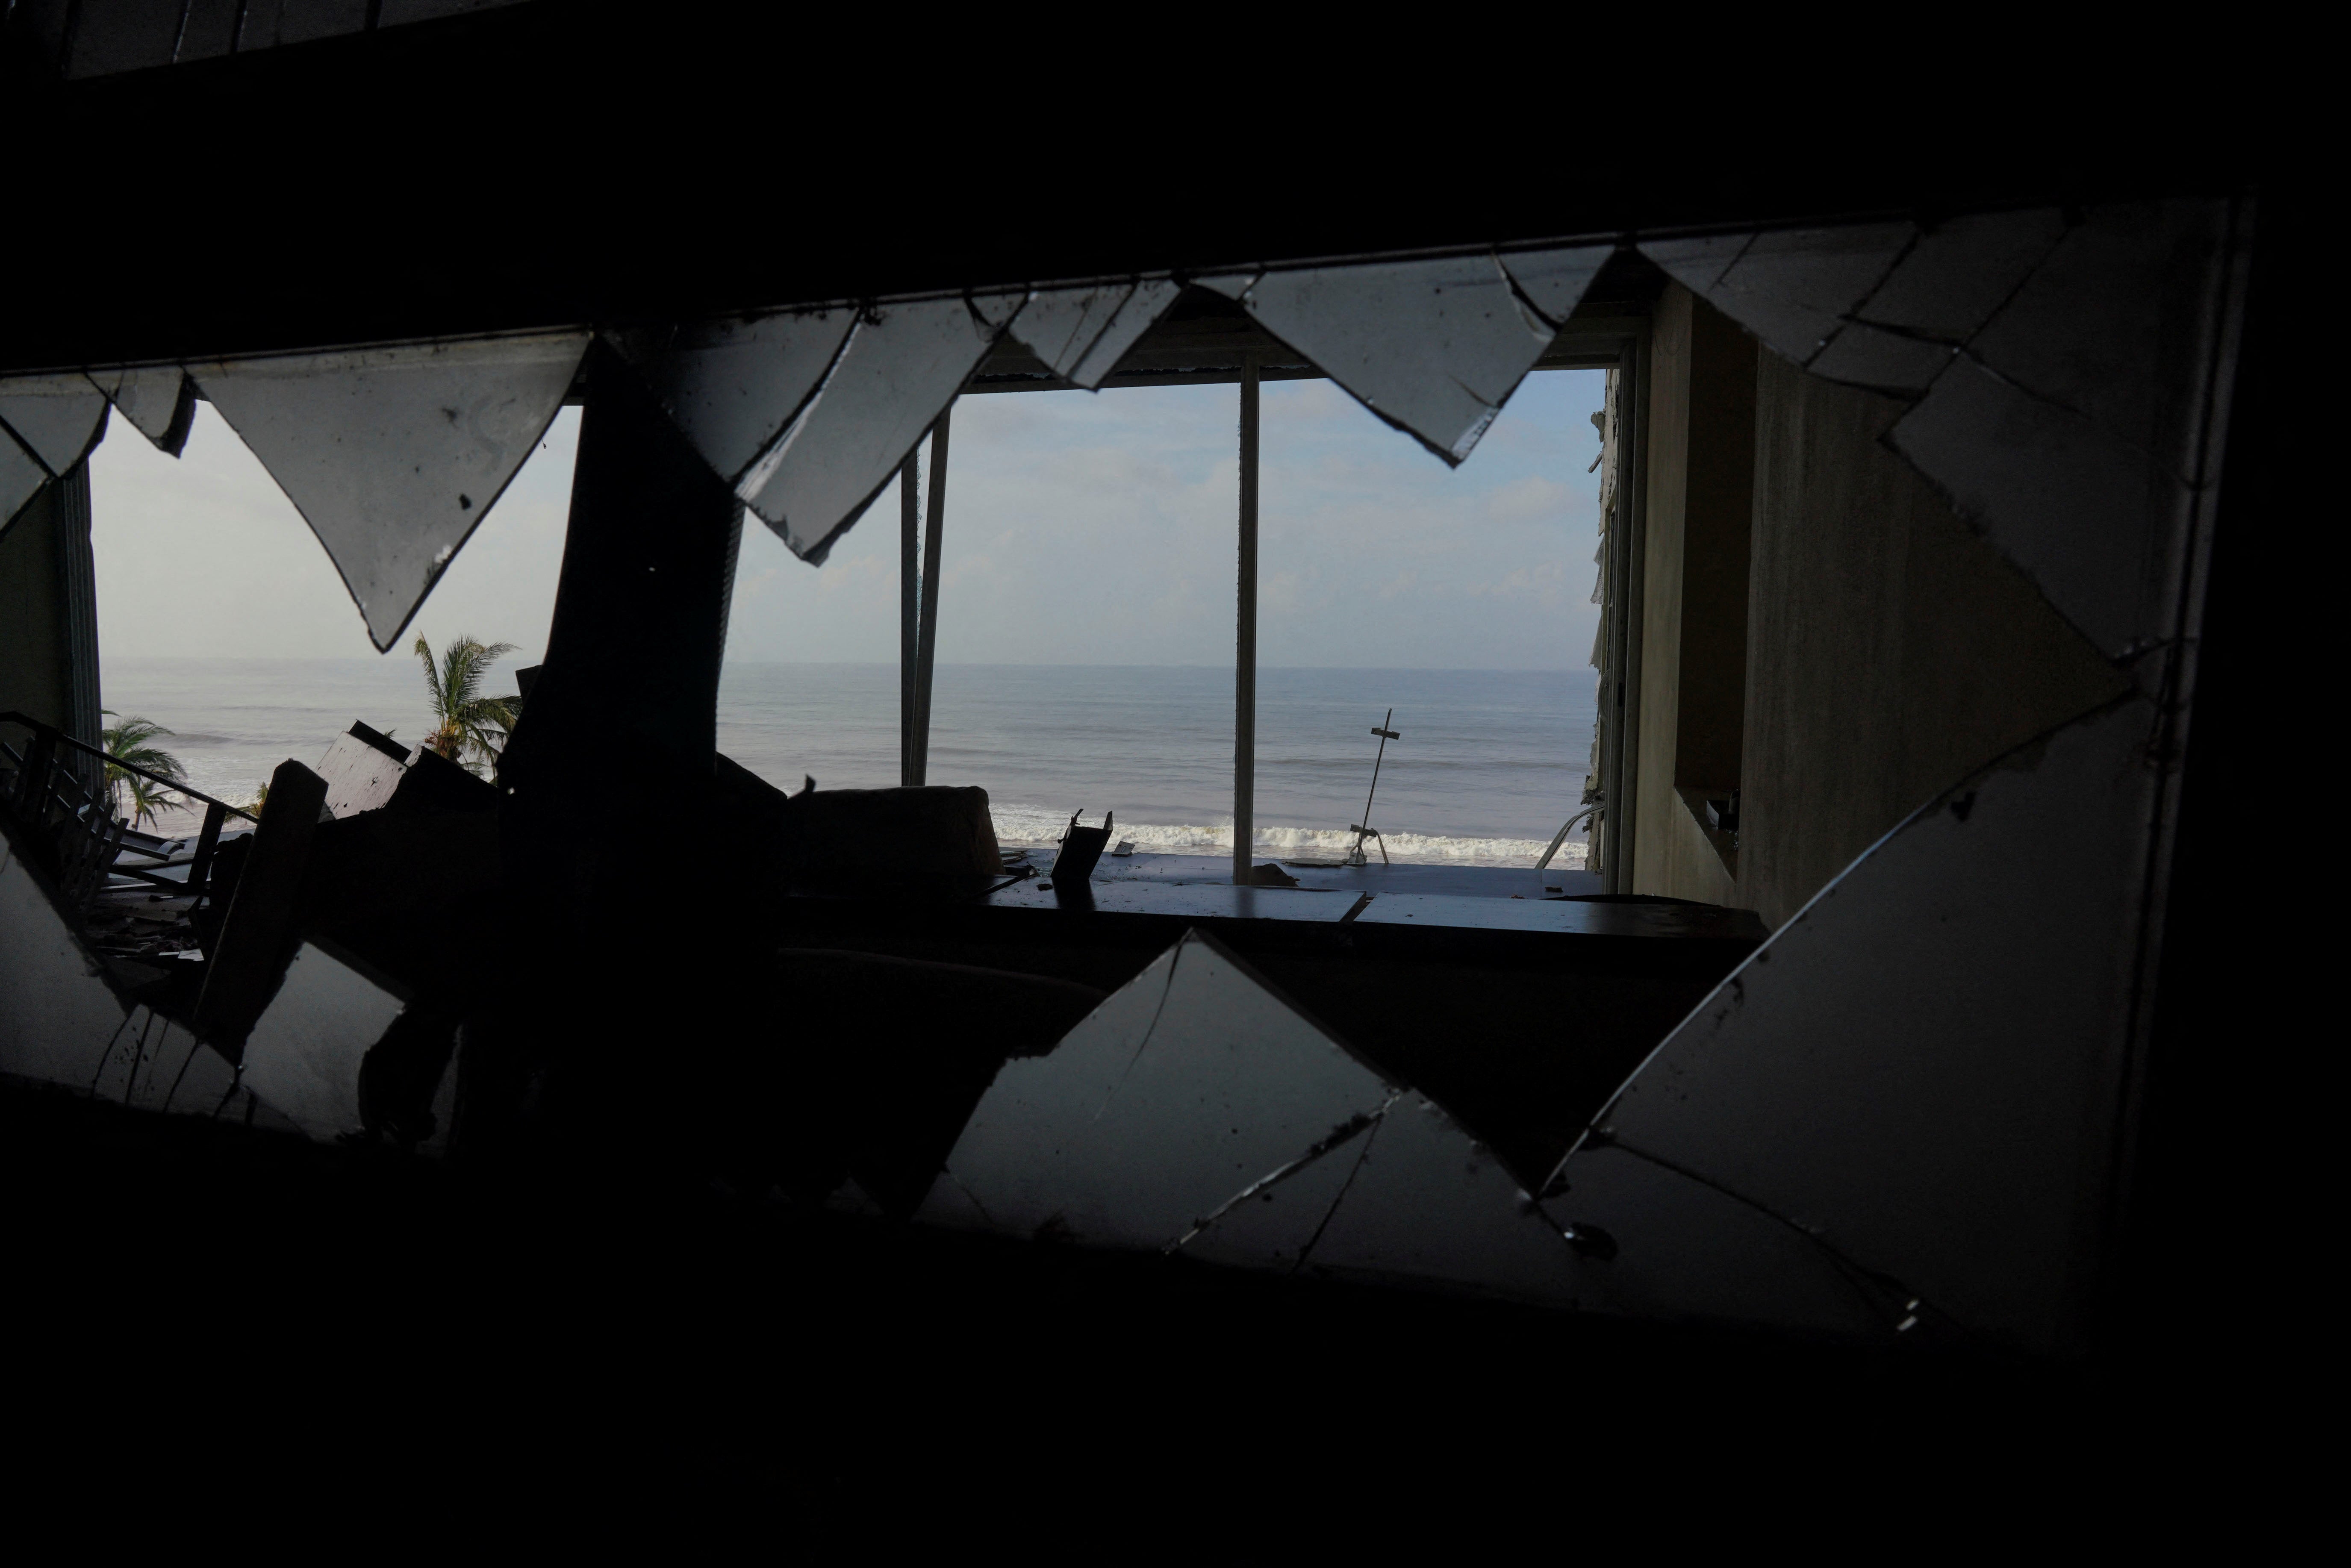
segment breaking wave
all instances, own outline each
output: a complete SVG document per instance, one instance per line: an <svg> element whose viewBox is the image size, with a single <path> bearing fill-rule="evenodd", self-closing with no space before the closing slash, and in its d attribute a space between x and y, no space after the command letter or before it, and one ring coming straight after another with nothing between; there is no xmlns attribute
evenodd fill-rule
<svg viewBox="0 0 2351 1568"><path fill-rule="evenodd" d="M1548 841L1435 836L1394 830L1384 834L1388 857L1398 863L1532 867ZM1199 855L1230 855L1232 848L1232 824L1172 825L1118 821L1114 838L1132 841L1137 852ZM1262 826L1253 832L1254 852L1265 859L1336 861L1352 848L1355 835L1345 830ZM998 841L1006 848L1044 848L1055 844L1068 823L1067 814L1023 805L993 804L990 811ZM1588 847L1580 841L1562 845L1553 865L1574 870L1583 865ZM1367 850L1376 862L1379 847L1374 841Z"/></svg>

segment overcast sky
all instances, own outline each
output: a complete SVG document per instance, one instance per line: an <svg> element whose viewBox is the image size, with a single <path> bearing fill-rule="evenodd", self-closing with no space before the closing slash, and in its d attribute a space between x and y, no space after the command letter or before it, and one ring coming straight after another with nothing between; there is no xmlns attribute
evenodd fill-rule
<svg viewBox="0 0 2351 1568"><path fill-rule="evenodd" d="M1592 644L1596 436L1589 418L1603 398L1602 371L1531 375L1464 466L1453 471L1325 381L1272 383L1263 389L1260 663L1272 666L1580 670ZM1229 386L970 397L956 405L951 451L938 656L947 663L1228 664L1232 659L1238 392ZM298 514L207 403L181 460L162 457L118 418L91 464L101 643L112 656L373 657L359 613ZM744 540L730 631L730 661L893 662L898 655L895 491L843 538L821 569L801 564L754 518ZM394 656L420 632L437 643L458 632L519 643L518 664L541 655L559 570L579 411L568 409L428 599Z"/></svg>

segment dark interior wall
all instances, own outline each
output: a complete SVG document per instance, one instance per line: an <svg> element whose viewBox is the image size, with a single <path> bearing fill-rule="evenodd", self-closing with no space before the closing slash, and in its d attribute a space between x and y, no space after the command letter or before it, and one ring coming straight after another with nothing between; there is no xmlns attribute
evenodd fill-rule
<svg viewBox="0 0 2351 1568"><path fill-rule="evenodd" d="M1754 345L1735 326L1677 286L1667 290L1655 321L1638 790L1640 805L1632 889L1754 909L1775 927L1912 810L2014 747L2121 694L2126 683L1919 475L1879 441L1905 404L1814 378ZM1721 854L1690 809L1697 786L1740 788L1742 815L1734 856ZM1722 500L1745 484L1751 499L1745 529L1729 524ZM1723 721L1724 682L1738 680L1744 709L1735 728ZM1721 603L1725 585L1744 580L1743 614ZM1736 772L1722 779L1724 736L1735 737ZM1743 406L1751 423L1744 443L1727 417ZM1744 638L1743 659L1721 646L1734 629ZM1726 333L1746 341L1744 360L1720 341Z"/></svg>
<svg viewBox="0 0 2351 1568"><path fill-rule="evenodd" d="M1692 716L1722 709L1719 671L1685 670L1685 655L1721 653L1721 627L1702 624L1719 595L1688 593L1692 546L1699 555L1698 578L1710 585L1722 575L1709 557L1722 552L1726 530L1720 515L1725 496L1743 494L1752 466L1753 348L1749 339L1743 354L1724 352L1723 337L1746 338L1736 327L1677 284L1661 295L1652 324L1646 507L1644 530L1635 821L1628 890L1736 904L1740 900L1730 873L1677 791L1685 697L1690 696Z"/></svg>
<svg viewBox="0 0 2351 1568"><path fill-rule="evenodd" d="M77 739L96 743L100 727L97 629L88 468L77 467L66 478L50 484L22 509L0 538L0 711L17 710L57 727Z"/></svg>
<svg viewBox="0 0 2351 1568"><path fill-rule="evenodd" d="M1740 789L1744 716L1756 424L1757 341L1721 313L1692 300L1688 461L1683 515L1682 606L1674 783L1683 790L1708 796Z"/></svg>
<svg viewBox="0 0 2351 1568"><path fill-rule="evenodd" d="M61 590L56 486L51 485L25 507L0 538L0 711L19 710L45 722L63 726L70 708L65 627L68 611Z"/></svg>
<svg viewBox="0 0 2351 1568"><path fill-rule="evenodd" d="M2031 581L1956 515L1927 482L1878 440L1906 405L1822 381L1768 353L1760 355L1740 899L1776 927L1880 836L1941 790L2034 736L2119 695L2127 684L2092 645L2058 615Z"/></svg>

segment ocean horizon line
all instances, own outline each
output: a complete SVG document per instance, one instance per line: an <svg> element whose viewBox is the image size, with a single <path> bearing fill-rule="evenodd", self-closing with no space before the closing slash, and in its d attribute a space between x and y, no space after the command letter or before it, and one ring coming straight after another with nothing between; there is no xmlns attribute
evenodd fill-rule
<svg viewBox="0 0 2351 1568"><path fill-rule="evenodd" d="M374 666L415 657L411 650L398 647L377 655L148 653L126 653L110 656L126 662L313 664L332 664ZM1591 667L1445 664L1259 664L1258 671L1341 671L1362 674L1582 674ZM1139 663L1052 661L939 661L935 669L1228 670L1234 666L1212 662ZM798 667L896 669L895 660L766 659L729 659L724 667L794 668ZM511 656L499 664L528 665L526 658ZM101 653L101 667L109 656Z"/></svg>

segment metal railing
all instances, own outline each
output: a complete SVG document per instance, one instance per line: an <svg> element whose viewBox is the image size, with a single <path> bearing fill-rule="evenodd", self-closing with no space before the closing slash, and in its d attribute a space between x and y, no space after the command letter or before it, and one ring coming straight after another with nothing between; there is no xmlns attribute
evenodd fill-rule
<svg viewBox="0 0 2351 1568"><path fill-rule="evenodd" d="M221 833L231 815L257 824L257 817L146 768L123 760L17 711L0 712L0 726L16 726L31 733L22 751L0 738L0 806L30 838L49 844L58 887L77 915L83 915L110 876L121 876L179 895L204 896ZM138 831L113 818L103 794L93 796L68 761L71 752L97 758L110 767L147 779L206 807L193 852L181 859L172 852L185 840L166 840ZM141 857L144 865L121 864L125 854ZM184 881L162 873L184 869Z"/></svg>

